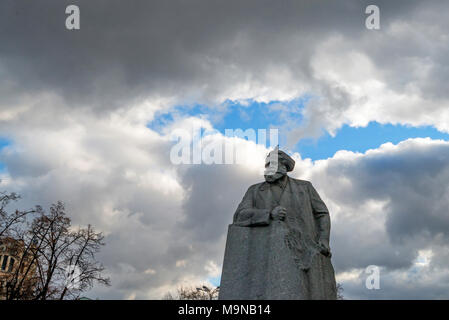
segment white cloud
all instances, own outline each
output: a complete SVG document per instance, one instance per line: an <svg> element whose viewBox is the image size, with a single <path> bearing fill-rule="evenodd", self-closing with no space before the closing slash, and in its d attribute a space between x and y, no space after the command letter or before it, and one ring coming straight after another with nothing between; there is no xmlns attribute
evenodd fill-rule
<svg viewBox="0 0 449 320"><path fill-rule="evenodd" d="M268 150L253 143L239 140L236 146L240 149L250 150L252 165L195 165L173 166L169 160L169 151L174 142L169 139L169 131L159 134L147 128L144 122L138 124L123 117L110 116L104 119L73 112L69 124L50 130L31 126L29 131L11 131L13 137L17 137L13 145L2 151L1 159L11 173L1 186L24 195L23 207L38 204L46 206L59 199L66 200L68 211L76 224L92 223L96 228L106 233L106 246L100 256L113 280L113 289L96 288L91 294L107 297L122 298L157 298L181 285L192 285L218 275L223 256L227 224L231 222L233 212L248 186L262 179L263 161ZM342 281L348 296L372 297L355 284L355 274L370 264L381 266L386 273L384 297L397 297L393 284L405 295L412 285L403 281L404 271L414 267L419 274L427 270L418 265L425 252L446 250L447 239L444 235L449 222L443 208L447 207L449 143L441 140L421 139L409 139L397 145L389 143L363 153L340 151L332 158L313 162L293 153L297 162L293 176L311 180L331 210L333 259L338 279ZM429 256L425 268L438 268L435 277L445 277L444 260L439 261ZM171 128L179 126L188 128L192 123L198 122L211 128L211 123L191 117L175 121ZM227 140L218 133L208 139ZM421 275L416 285L426 285ZM434 295L428 287L429 296ZM364 284L360 275L359 284Z"/></svg>

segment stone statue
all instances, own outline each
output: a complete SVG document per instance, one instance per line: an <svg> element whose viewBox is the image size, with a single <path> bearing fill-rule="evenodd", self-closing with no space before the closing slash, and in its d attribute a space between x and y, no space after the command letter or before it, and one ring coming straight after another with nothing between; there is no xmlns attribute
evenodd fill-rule
<svg viewBox="0 0 449 320"><path fill-rule="evenodd" d="M329 246L330 222L328 209L310 182L291 178L286 173L293 170L295 162L290 156L277 148L268 154L265 167L265 181L251 186L245 194L234 215L233 223L229 226L221 279L219 299L225 300L234 299L336 299L336 285L334 272L331 262L331 254Z"/></svg>

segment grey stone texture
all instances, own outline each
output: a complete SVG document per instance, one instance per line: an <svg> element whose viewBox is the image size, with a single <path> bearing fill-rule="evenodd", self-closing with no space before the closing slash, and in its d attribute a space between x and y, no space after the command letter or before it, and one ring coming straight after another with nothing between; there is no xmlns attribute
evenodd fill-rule
<svg viewBox="0 0 449 320"><path fill-rule="evenodd" d="M330 222L328 209L310 182L291 178L285 173L294 169L290 166L284 166L294 160L277 149L280 157L278 172L280 177L274 181L266 178L265 182L254 185L249 188L234 215L233 223L229 225L219 295L219 300L240 299L258 300L277 299L296 299L300 300L317 299L336 299L336 284L329 246Z"/></svg>

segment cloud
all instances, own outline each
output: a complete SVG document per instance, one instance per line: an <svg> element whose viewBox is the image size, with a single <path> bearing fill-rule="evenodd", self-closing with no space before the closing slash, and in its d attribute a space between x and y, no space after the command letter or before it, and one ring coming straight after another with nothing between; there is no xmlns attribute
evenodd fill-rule
<svg viewBox="0 0 449 320"><path fill-rule="evenodd" d="M59 199L66 200L68 211L77 225L91 223L106 234L106 245L100 256L113 280L112 289L97 288L89 294L105 298L159 298L180 285L194 285L215 276L222 263L227 226L232 220L232 216L247 187L262 180L261 172L266 149L255 146L253 142L240 140L236 147L252 150L253 159L250 165L172 165L169 160L169 151L174 142L169 139L169 132L159 135L144 125L136 126L132 120L114 116L100 123L95 117L91 122L73 121L73 126L39 135L33 130L20 133L20 148L15 144L2 149L1 159L10 171L1 185L2 189L17 191L25 197L22 206L29 207L37 203L46 206ZM430 297L445 296L441 286L434 290L430 285L446 277L447 254L447 215L444 210L447 205L449 143L440 140L422 139L410 139L395 145L388 143L362 154L340 150L333 158L313 162L294 153L297 162L293 176L311 180L331 210L333 263L349 297L365 298ZM382 292L367 292L364 288L364 268L373 264L382 267ZM430 250L433 254L427 267L417 271L413 269L419 256L419 251ZM180 126L186 128L200 120L192 117L180 120ZM437 270L434 277L422 278L429 268ZM418 279L402 280L412 271L418 274ZM219 134L208 138L221 141L227 139ZM422 287L420 295L414 291ZM211 125L201 120L206 127Z"/></svg>
<svg viewBox="0 0 449 320"><path fill-rule="evenodd" d="M348 0L338 4L332 1L321 3L290 1L280 3L271 1L255 2L227 1L225 5L216 1L178 1L167 4L163 1L133 1L125 6L119 1L78 1L81 11L81 30L68 32L64 27L66 1L33 3L29 2L3 1L0 34L3 43L0 63L3 117L10 120L25 104L28 114L43 114L43 106L34 106L30 102L36 95L53 94L64 100L61 104L100 113L149 99L170 99L172 104L204 103L213 106L229 100L286 101L306 95L314 96L304 110L305 123L290 132L291 144L305 136L317 136L324 130L335 132L343 124L362 127L370 121L416 125L433 125L443 131L448 131L448 96L444 86L447 73L448 30L445 15L447 3L440 1L429 1L424 4L417 1L378 2L381 12L381 30L369 31L364 26L366 1Z"/></svg>
<svg viewBox="0 0 449 320"><path fill-rule="evenodd" d="M318 161L309 169L308 176L328 204L333 216L332 237L332 245L334 252L334 266L341 275L344 288L348 277L344 275L356 272L356 283L349 277L347 290L350 297L367 298L447 298L448 287L439 286L432 290L432 284L439 282L443 284L447 276L447 256L440 254L447 251L448 238L447 234L449 219L446 211L449 188L447 182L449 178L449 143L445 141L418 138L406 140L396 145L386 143L377 149L369 150L363 154L341 151L332 158ZM367 276L363 272L368 265L376 265L382 268L381 279L384 285L380 292L364 290L364 282ZM428 266L424 268L417 268L417 260L425 250L434 252L428 259Z"/></svg>
<svg viewBox="0 0 449 320"><path fill-rule="evenodd" d="M65 7L74 1L48 1L30 2L5 0L0 3L0 135L12 142L0 151L0 161L8 170L1 173L1 188L22 193L24 207L64 200L75 224L91 223L106 234L107 245L100 255L114 281L111 289L96 288L91 294L104 298L158 298L181 283L195 283L216 276L216 269L222 262L227 225L246 188L261 179L260 170L266 150L246 141L238 141L238 149L248 151L249 165L192 165L174 166L168 161L172 144L170 133L174 128L189 128L196 122L213 129L209 118L176 116L174 121L157 132L146 126L160 112L168 112L176 105L205 104L214 116L226 110L226 101L278 101L277 108L286 112L285 121L291 144L306 136L319 136L324 129L335 134L342 125L364 126L369 122L434 126L441 131L449 132L447 84L448 23L445 14L448 4L442 1L376 1L381 9L381 31L369 31L364 28L364 9L370 2L360 1L327 2L219 1L128 1L76 1L81 10L81 31L69 31L64 28ZM297 155L295 175L312 181L332 211L332 244L335 268L343 282L348 298L447 297L447 230L448 142L413 138L397 145L387 144L362 154L340 151L330 159L312 162ZM368 293L363 284L365 267L372 264L382 266L382 291ZM283 103L308 96L305 107L292 115ZM416 265L421 254L431 251L427 266ZM209 141L222 141L227 139L218 134Z"/></svg>
<svg viewBox="0 0 449 320"><path fill-rule="evenodd" d="M175 166L170 161L170 150L174 143L171 139L171 129L161 134L148 128L145 121L136 121L136 115L148 109L148 104L142 104L129 113L118 110L101 120L95 115L76 110L71 111L69 121L65 121L67 115L53 114L53 120L65 124L46 127L32 126L27 130L9 131L15 142L1 149L0 160L8 170L1 174L0 189L19 192L24 199L17 205L26 208L39 204L46 208L53 202L63 199L74 224L86 225L91 224L106 235L106 245L99 256L113 281L113 289L96 288L91 294L106 298L159 298L180 285L191 285L206 281L209 276L215 277L222 260L226 227L232 220L233 211L246 187L248 180L256 181L267 149L237 138L236 152L250 151L253 158L260 162L260 168L250 168L246 165L187 165ZM189 129L198 124L211 129L211 124L196 117L181 118L175 127ZM231 139L218 135L206 139L217 137L220 141ZM19 129L27 124L16 124Z"/></svg>

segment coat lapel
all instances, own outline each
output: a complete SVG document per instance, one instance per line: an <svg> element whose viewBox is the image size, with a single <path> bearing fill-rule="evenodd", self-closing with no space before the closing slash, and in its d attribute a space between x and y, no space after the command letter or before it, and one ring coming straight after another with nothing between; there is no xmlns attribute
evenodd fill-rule
<svg viewBox="0 0 449 320"><path fill-rule="evenodd" d="M267 182L263 182L259 188L256 198L256 207L266 209L271 209L272 203L272 194L269 183Z"/></svg>

